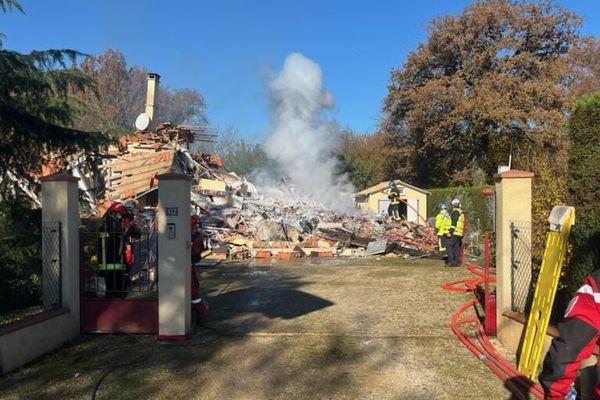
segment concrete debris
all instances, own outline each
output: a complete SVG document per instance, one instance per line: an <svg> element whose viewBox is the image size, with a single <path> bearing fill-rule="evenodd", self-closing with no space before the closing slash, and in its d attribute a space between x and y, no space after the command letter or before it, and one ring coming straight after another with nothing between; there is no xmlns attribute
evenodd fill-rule
<svg viewBox="0 0 600 400"><path fill-rule="evenodd" d="M387 252L388 245L388 241L389 240L385 239L383 240L373 241L369 243L365 252L366 255L372 255L383 254Z"/></svg>
<svg viewBox="0 0 600 400"><path fill-rule="evenodd" d="M203 229L212 244L221 249L226 245L231 259L243 259L248 257L265 258L292 259L302 257L362 257L370 255L391 253L411 257L437 257L436 238L430 228L404 221L394 221L386 216L355 216L337 213L321 206L314 200L285 200L257 196L240 196L240 202L220 201L227 205L211 204L202 208L203 218Z"/></svg>

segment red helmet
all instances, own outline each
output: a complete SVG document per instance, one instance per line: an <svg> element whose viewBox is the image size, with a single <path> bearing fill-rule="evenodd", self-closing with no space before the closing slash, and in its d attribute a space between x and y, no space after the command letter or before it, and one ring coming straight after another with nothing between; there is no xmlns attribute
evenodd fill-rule
<svg viewBox="0 0 600 400"><path fill-rule="evenodd" d="M118 202L115 202L109 207L108 212L111 212L116 213L122 216L127 214L127 211L125 207L122 203Z"/></svg>

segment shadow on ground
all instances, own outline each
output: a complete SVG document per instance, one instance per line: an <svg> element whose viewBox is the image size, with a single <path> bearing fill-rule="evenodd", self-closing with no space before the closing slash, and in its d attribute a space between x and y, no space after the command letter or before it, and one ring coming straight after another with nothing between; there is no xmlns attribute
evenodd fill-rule
<svg viewBox="0 0 600 400"><path fill-rule="evenodd" d="M312 265L278 266L221 265L198 270L203 291L210 305L210 317L206 324L197 326L190 340L180 344L160 345L151 335L87 335L68 346L0 379L0 398L5 399L303 399L416 399L499 398L506 393L472 355L462 347L447 328L450 310L462 303L460 296L440 294L439 285L445 278L457 278L460 271L445 271L435 264L383 260L379 266L335 265L321 268ZM435 298L435 303L426 303L427 298Z"/></svg>
<svg viewBox="0 0 600 400"><path fill-rule="evenodd" d="M251 337L247 335L269 328L277 320L289 320L330 307L333 302L300 290L307 282L293 272L242 266L221 266L214 268L200 270L203 288L210 305L210 317L205 326L197 326L191 340L181 344L161 345L151 335L85 335L72 344L0 379L0 399L34 398L39 399L149 399L194 398L201 399L224 398L295 398L331 396L342 393L358 384L345 368L339 368L340 363L357 364L370 354L369 346L340 336L295 336L294 332L281 336ZM377 360L372 364L375 368L387 360Z"/></svg>

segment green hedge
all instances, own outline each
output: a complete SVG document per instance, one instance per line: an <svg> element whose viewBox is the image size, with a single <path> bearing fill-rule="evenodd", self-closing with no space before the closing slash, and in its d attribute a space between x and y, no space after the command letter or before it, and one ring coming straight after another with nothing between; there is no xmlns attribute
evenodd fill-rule
<svg viewBox="0 0 600 400"><path fill-rule="evenodd" d="M565 269L564 274L561 280L565 287L569 296L573 295L583 283L584 278L600 267L600 227L596 224L580 220L573 226L570 237L571 252L569 262Z"/></svg>
<svg viewBox="0 0 600 400"><path fill-rule="evenodd" d="M441 202L449 206L452 199L457 198L461 201L462 210L467 217L469 230L471 230L479 228L480 232L491 231L493 227L493 197L487 197L482 195L481 191L485 186L479 186L475 187L453 187L434 189L427 189L432 193L428 198L428 215L433 218L438 212L437 207Z"/></svg>
<svg viewBox="0 0 600 400"><path fill-rule="evenodd" d="M600 267L600 203L598 199L600 195L600 164L597 159L600 148L600 92L596 92L590 95L579 98L576 103L569 118L568 127L569 138L571 142L570 151L571 155L568 164L568 204L575 206L576 212L576 222L570 236L571 253L561 281L571 297L582 284L584 277Z"/></svg>

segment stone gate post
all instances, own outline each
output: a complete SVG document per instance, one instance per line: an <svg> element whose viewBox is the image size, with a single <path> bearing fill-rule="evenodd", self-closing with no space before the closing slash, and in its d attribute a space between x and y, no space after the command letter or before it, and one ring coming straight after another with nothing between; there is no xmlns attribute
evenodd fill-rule
<svg viewBox="0 0 600 400"><path fill-rule="evenodd" d="M158 283L159 305L159 325L158 340L164 341L183 340L188 339L191 331L191 234L190 219L191 215L190 196L190 177L184 174L172 173L167 173L158 176L159 183L158 232Z"/></svg>
<svg viewBox="0 0 600 400"><path fill-rule="evenodd" d="M496 215L496 285L496 315L498 339L504 344L508 338L504 337L510 332L503 329L503 312L511 309L512 300L511 289L511 234L510 225L511 221L519 221L531 224L532 194L532 180L534 176L533 172L514 170L510 170L495 175Z"/></svg>
<svg viewBox="0 0 600 400"><path fill-rule="evenodd" d="M80 290L79 267L80 253L79 232L80 218L79 213L78 178L65 173L57 173L41 179L42 183L42 223L44 227L50 223L60 223L60 256L43 262L42 296L44 308L52 305L58 300L61 307L69 309L69 315L71 338L78 336L80 331L80 311L79 302ZM55 299L56 284L60 282L61 299ZM60 269L53 265L54 260L61 260ZM43 238L43 245L47 246L50 240ZM48 233L44 230L44 234Z"/></svg>

